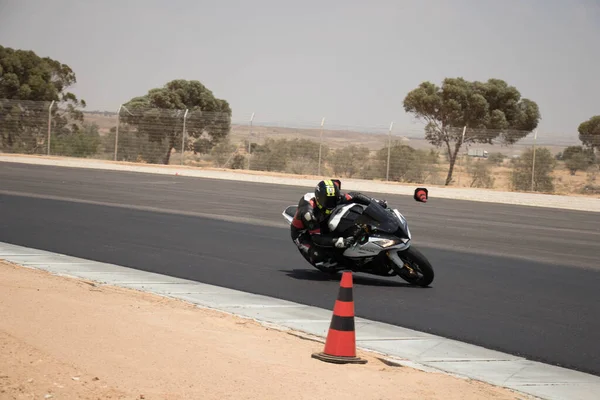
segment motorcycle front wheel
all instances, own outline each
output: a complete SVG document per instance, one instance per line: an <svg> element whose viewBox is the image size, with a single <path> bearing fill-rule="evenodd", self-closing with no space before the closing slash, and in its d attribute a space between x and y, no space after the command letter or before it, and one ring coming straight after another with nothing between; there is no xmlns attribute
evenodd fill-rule
<svg viewBox="0 0 600 400"><path fill-rule="evenodd" d="M434 280L434 273L432 265L424 255L417 249L413 245L406 250L398 252L398 255L405 265L402 269L394 265L394 268L400 277L412 285L416 285L426 287Z"/></svg>

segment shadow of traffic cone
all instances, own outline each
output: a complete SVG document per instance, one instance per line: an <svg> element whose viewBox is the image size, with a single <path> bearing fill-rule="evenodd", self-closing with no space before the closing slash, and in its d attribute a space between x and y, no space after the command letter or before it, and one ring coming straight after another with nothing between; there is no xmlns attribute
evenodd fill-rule
<svg viewBox="0 0 600 400"><path fill-rule="evenodd" d="M311 354L313 358L326 362L341 364L351 363L358 364L365 364L367 361L356 356L356 344L354 314L353 287L352 272L343 272L340 285L338 296L334 307L333 314L323 352Z"/></svg>

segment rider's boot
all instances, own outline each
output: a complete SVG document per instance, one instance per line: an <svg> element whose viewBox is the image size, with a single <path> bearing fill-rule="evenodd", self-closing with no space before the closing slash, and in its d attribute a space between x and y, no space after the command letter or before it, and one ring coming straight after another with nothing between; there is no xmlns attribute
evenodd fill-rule
<svg viewBox="0 0 600 400"><path fill-rule="evenodd" d="M337 272L338 268L338 262L325 251L312 248L310 252L310 256L312 265L316 268L323 272L329 273L333 273Z"/></svg>

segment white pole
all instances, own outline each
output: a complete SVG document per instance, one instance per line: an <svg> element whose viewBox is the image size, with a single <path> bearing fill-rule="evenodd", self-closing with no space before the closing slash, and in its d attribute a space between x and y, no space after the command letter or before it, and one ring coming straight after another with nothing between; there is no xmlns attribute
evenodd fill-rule
<svg viewBox="0 0 600 400"><path fill-rule="evenodd" d="M124 111L128 111L126 112L128 113L132 116L133 116L135 115L131 113L126 106L122 105L122 108L126 110Z"/></svg>
<svg viewBox="0 0 600 400"><path fill-rule="evenodd" d="M323 128L325 120L325 117L323 117L321 122L320 137L319 153L318 170L318 174L320 177L321 173L321 169L322 151L322 146L323 132Z"/></svg>
<svg viewBox="0 0 600 400"><path fill-rule="evenodd" d="M255 115L255 113L253 112L249 121L250 127L250 129L248 141L248 154L247 169L250 170L250 166L251 148L251 141L253 125L253 119Z"/></svg>
<svg viewBox="0 0 600 400"><path fill-rule="evenodd" d="M535 174L534 176L535 168L536 146L537 132L537 130L536 128L534 135L533 151L532 170L531 185L531 189L532 193L534 191L534 187L535 179L534 180Z"/></svg>
<svg viewBox="0 0 600 400"><path fill-rule="evenodd" d="M184 151L186 132L186 118L189 110L187 109L186 109L184 114L183 121L182 139L181 156L181 160L180 165L183 165L184 157Z"/></svg>
<svg viewBox="0 0 600 400"><path fill-rule="evenodd" d="M54 99L49 106L48 123L48 136L47 153L48 157L50 155L50 151L51 133L51 110L55 102Z"/></svg>
<svg viewBox="0 0 600 400"><path fill-rule="evenodd" d="M115 139L114 159L114 161L117 161L118 141L119 132L120 116L120 112L123 105L121 104L118 109L117 116L116 134Z"/></svg>
<svg viewBox="0 0 600 400"><path fill-rule="evenodd" d="M466 131L466 124L463 128L462 136L461 141L461 145L464 144L464 139ZM458 170L457 168L457 173L458 177L457 182L458 186L460 186L460 182L461 174L462 170ZM462 158L458 160L458 166L458 167L462 167L461 162ZM456 157L459 157L459 153L457 151ZM455 164L456 162L457 160L455 160Z"/></svg>
<svg viewBox="0 0 600 400"><path fill-rule="evenodd" d="M389 181L390 160L391 152L391 135L394 122L392 121L389 128L388 143L388 149L387 162L386 181Z"/></svg>

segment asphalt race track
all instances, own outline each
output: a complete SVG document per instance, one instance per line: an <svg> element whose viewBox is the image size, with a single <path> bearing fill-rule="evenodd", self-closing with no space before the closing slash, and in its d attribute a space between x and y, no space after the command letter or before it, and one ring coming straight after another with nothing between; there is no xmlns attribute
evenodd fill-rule
<svg viewBox="0 0 600 400"><path fill-rule="evenodd" d="M285 206L296 203L306 188L168 176L0 163L0 241L155 272L331 309L338 289L338 282L327 278L305 263L291 242L287 225L281 214ZM600 327L600 214L508 205L435 199L433 193L429 203L421 204L406 196L381 196L408 218L415 244L430 258L437 276L430 288L412 288L397 279L372 278L360 274L355 276L355 303L357 316L394 324L459 340L600 376L600 354L598 340Z"/></svg>

